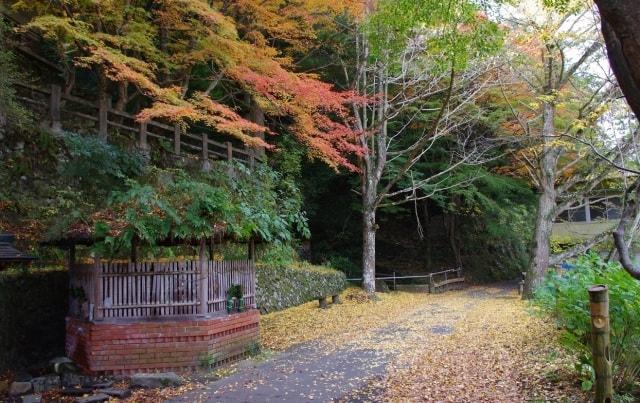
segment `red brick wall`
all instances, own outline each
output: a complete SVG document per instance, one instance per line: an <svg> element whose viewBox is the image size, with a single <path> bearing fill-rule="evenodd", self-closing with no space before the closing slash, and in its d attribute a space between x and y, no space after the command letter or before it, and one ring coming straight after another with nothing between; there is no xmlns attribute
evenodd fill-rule
<svg viewBox="0 0 640 403"><path fill-rule="evenodd" d="M169 321L113 323L105 322L89 322L68 317L66 324L66 352L68 357L72 359L83 369L91 373L120 374L160 370L165 371L178 371L198 368L205 357L214 357L214 361L219 364L225 363L242 357L250 346L259 341L259 313L256 309L241 313L208 319L202 318Z"/></svg>

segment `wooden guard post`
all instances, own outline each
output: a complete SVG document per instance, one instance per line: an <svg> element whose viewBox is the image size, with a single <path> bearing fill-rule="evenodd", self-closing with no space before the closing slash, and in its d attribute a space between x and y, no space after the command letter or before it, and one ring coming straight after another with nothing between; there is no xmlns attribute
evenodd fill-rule
<svg viewBox="0 0 640 403"><path fill-rule="evenodd" d="M318 299L319 303L319 307L322 309L327 309L328 305L327 301L327 297L321 297Z"/></svg>
<svg viewBox="0 0 640 403"><path fill-rule="evenodd" d="M588 289L589 294L591 317L591 332L592 342L593 364L596 379L595 386L595 403L611 403L613 397L612 372L610 354L610 334L609 311L608 289L606 285L594 285Z"/></svg>

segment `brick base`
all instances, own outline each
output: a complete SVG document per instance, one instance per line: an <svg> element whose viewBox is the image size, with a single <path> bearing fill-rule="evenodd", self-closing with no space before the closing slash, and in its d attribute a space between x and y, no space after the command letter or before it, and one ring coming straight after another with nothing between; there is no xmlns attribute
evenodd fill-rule
<svg viewBox="0 0 640 403"><path fill-rule="evenodd" d="M259 313L256 309L241 313L213 318L195 318L179 320L145 321L112 323L108 322L90 322L68 317L66 321L66 354L84 370L94 374L125 374L137 372L166 371L181 371L194 369L201 366L203 362L221 364L235 360L244 356L250 347L259 341Z"/></svg>

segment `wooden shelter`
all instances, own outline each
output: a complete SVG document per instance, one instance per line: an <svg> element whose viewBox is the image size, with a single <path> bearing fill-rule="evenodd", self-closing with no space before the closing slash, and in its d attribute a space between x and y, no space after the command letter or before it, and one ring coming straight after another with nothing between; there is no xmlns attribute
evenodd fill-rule
<svg viewBox="0 0 640 403"><path fill-rule="evenodd" d="M259 317L255 299L255 266L253 256L253 242L249 242L249 257L245 260L217 261L206 258L207 241L200 241L200 256L198 260L171 261L119 262L96 259L90 265L75 262L75 245L91 243L85 239L65 239L64 244L69 250L70 297L66 328L66 354L89 373L126 373L165 370L189 370L204 365L213 366L240 358L258 343ZM233 301L235 305L228 306L227 294L232 285L240 285L245 309L240 309L239 299Z"/></svg>
<svg viewBox="0 0 640 403"><path fill-rule="evenodd" d="M0 233L0 271L14 264L29 263L35 259L34 257L20 251L16 249L13 245L16 237L12 234L4 233Z"/></svg>

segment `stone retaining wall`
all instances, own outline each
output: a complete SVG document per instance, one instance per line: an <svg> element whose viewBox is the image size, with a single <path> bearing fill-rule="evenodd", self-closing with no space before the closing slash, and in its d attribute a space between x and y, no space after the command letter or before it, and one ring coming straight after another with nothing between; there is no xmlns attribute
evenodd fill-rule
<svg viewBox="0 0 640 403"><path fill-rule="evenodd" d="M206 318L118 323L102 322L90 322L68 317L66 321L66 353L81 369L94 374L127 374L136 372L179 371L195 369L205 363L209 365L220 365L243 357L247 351L259 342L259 311L250 310L242 313Z"/></svg>

